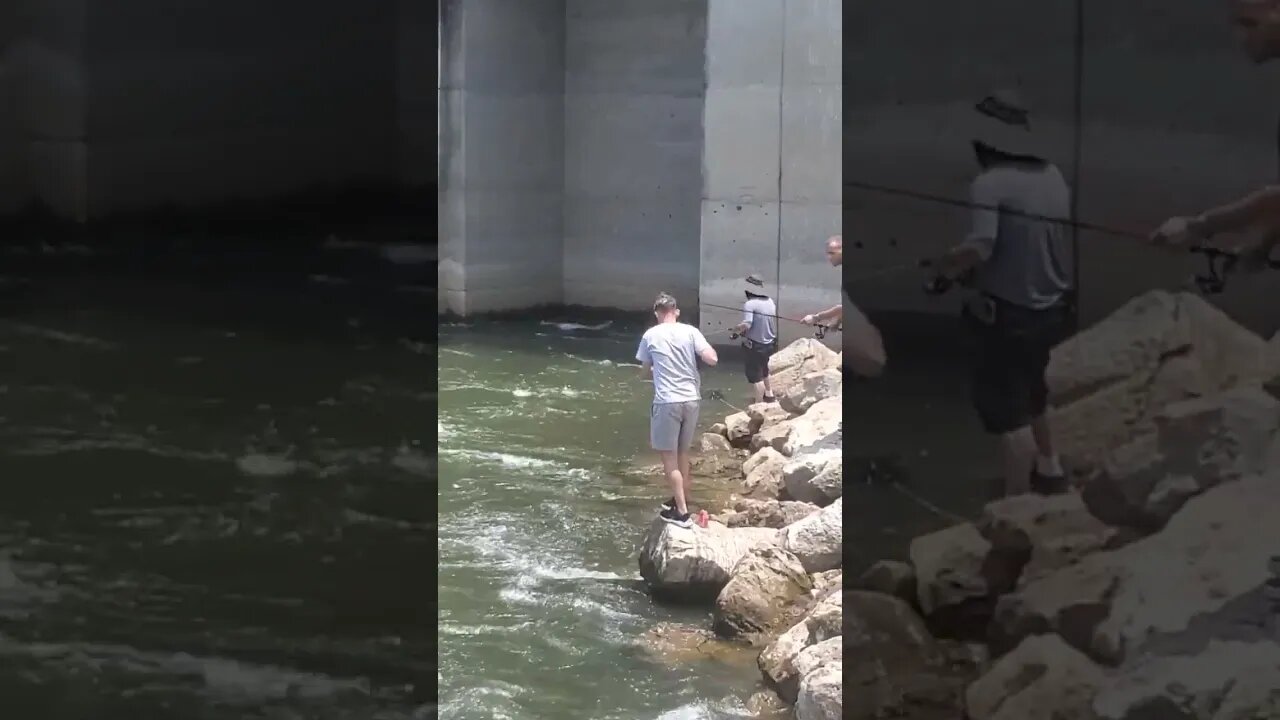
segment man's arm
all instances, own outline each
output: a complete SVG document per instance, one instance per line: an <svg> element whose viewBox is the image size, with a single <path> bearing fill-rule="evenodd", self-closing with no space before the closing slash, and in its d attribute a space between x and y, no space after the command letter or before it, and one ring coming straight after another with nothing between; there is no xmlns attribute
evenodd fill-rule
<svg viewBox="0 0 1280 720"><path fill-rule="evenodd" d="M652 364L647 361L642 361L640 369L640 375L641 379L647 381L651 380L652 372Z"/></svg>
<svg viewBox="0 0 1280 720"><path fill-rule="evenodd" d="M642 338L636 354L636 359L640 364L640 375L642 379L647 380L652 376L652 359L646 341Z"/></svg>
<svg viewBox="0 0 1280 720"><path fill-rule="evenodd" d="M829 321L842 319L843 315L843 308L840 304L819 312L804 316L801 320L802 324L811 325L821 323L825 324Z"/></svg>
<svg viewBox="0 0 1280 720"><path fill-rule="evenodd" d="M1232 202L1207 210L1196 216L1170 218L1149 236L1151 241L1159 244L1178 245L1194 241L1207 241L1218 235L1243 232L1264 225L1269 234L1280 229L1280 185L1270 185Z"/></svg>
<svg viewBox="0 0 1280 720"><path fill-rule="evenodd" d="M718 362L718 356L715 350L706 339L704 335L698 330L694 328L695 336L694 340L696 352L699 358L709 366L716 366Z"/></svg>
<svg viewBox="0 0 1280 720"><path fill-rule="evenodd" d="M850 305L853 315L846 324L843 333L845 344L844 351L855 372L866 377L877 377L882 373L886 364L886 355L881 334L863 313L855 306Z"/></svg>
<svg viewBox="0 0 1280 720"><path fill-rule="evenodd" d="M743 321L734 326L730 329L732 333L740 335L744 333L751 325L754 320L754 311L748 309L744 306L743 315Z"/></svg>
<svg viewBox="0 0 1280 720"><path fill-rule="evenodd" d="M938 273L949 280L956 280L988 260L993 252L998 234L1000 194L993 177L984 175L976 178L970 186L971 226L968 235L964 241L947 252L937 263Z"/></svg>

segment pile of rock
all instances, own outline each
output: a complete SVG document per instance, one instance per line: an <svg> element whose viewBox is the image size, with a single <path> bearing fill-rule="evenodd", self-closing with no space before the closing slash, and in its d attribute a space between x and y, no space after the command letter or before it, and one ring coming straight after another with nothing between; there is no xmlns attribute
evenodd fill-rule
<svg viewBox="0 0 1280 720"><path fill-rule="evenodd" d="M1151 292L1056 350L1051 371L1056 402L1053 415L1079 488L1066 496L1009 498L988 505L979 519L913 540L909 564L881 563L860 577L857 584L898 610L897 633L893 638L851 631L842 634L860 660L851 697L869 695L876 708L856 708L850 717L965 717L971 720L1249 720L1280 718L1280 405L1267 389L1279 369L1274 348L1195 296ZM845 626L860 624L876 610L846 607ZM957 662L956 643L970 643L972 663Z"/></svg>
<svg viewBox="0 0 1280 720"><path fill-rule="evenodd" d="M804 720L834 720L842 716L842 537L841 376L839 355L814 340L802 339L779 351L769 362L777 402L753 405L728 417L701 440L702 464L712 468L736 461L738 489L722 512L714 514L707 528L680 529L656 519L645 536L639 559L640 572L654 594L672 600L707 603L711 608L711 629L658 627L644 637L650 649L665 658L721 656L724 642L750 650L771 693L751 698L750 705L755 709L789 712ZM736 453L749 452L744 462ZM695 488L701 477L695 468Z"/></svg>

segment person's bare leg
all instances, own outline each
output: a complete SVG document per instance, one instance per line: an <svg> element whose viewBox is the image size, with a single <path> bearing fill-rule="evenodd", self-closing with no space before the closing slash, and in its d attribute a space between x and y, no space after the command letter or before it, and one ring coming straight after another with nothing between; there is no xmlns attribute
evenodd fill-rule
<svg viewBox="0 0 1280 720"><path fill-rule="evenodd" d="M773 396L773 392L771 386L770 380L767 375L762 382L765 397L766 396Z"/></svg>
<svg viewBox="0 0 1280 720"><path fill-rule="evenodd" d="M763 382L758 382L753 384L754 395L756 404L757 403L763 402L764 398L767 393L765 383Z"/></svg>
<svg viewBox="0 0 1280 720"><path fill-rule="evenodd" d="M1059 458L1054 447L1051 430L1048 419L1047 414L1042 414L1032 420L1031 427L1037 452L1036 469L1042 476L1057 477L1063 474Z"/></svg>
<svg viewBox="0 0 1280 720"><path fill-rule="evenodd" d="M1034 434L1029 426L1001 435L1000 441L1005 481L1005 492L1007 496L1023 494L1030 490L1029 482L1036 456L1036 444Z"/></svg>
<svg viewBox="0 0 1280 720"><path fill-rule="evenodd" d="M678 452L678 466L682 477L683 485L683 493L685 500L687 506L690 501L692 486L691 460L689 451L686 449Z"/></svg>
<svg viewBox="0 0 1280 720"><path fill-rule="evenodd" d="M683 479L677 452L661 451L660 453L667 482L676 504L676 510L681 514L687 513L685 490L685 483Z"/></svg>

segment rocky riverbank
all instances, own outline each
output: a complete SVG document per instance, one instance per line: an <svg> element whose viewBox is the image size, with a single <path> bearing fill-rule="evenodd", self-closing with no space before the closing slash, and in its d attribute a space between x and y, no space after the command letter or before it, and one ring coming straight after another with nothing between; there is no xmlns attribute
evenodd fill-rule
<svg viewBox="0 0 1280 720"><path fill-rule="evenodd" d="M680 529L656 519L647 532L639 556L640 572L654 595L670 601L706 604L711 610L710 627L659 625L644 636L645 645L658 657L672 664L703 659L754 663L769 690L752 697L748 704L761 717L791 717L809 720L842 718L842 501L841 378L839 355L815 341L804 338L779 351L769 362L777 402L756 404L729 416L701 438L694 470L696 503L713 514L707 528Z"/></svg>

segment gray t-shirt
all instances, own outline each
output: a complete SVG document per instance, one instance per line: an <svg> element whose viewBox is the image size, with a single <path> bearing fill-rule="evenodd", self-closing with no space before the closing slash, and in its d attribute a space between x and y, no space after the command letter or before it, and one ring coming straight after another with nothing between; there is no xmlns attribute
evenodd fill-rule
<svg viewBox="0 0 1280 720"><path fill-rule="evenodd" d="M743 317L742 322L749 325L745 333L746 338L754 343L764 345L771 345L776 339L776 332L775 317L777 313L776 305L771 298L763 297L755 297L747 300L743 306Z"/></svg>
<svg viewBox="0 0 1280 720"><path fill-rule="evenodd" d="M1042 167L996 167L978 176L971 185L971 199L974 205L972 227L967 243L980 251L985 262L974 270L974 289L1019 306L1037 310L1049 308L1063 301L1071 286L1071 249L1066 227L1070 217L1070 190L1057 166L1049 164Z"/></svg>
<svg viewBox="0 0 1280 720"><path fill-rule="evenodd" d="M645 332L640 342L636 357L639 362L653 364L654 404L700 401L700 375L698 365L698 353L711 347L699 329L684 323L672 322L655 325Z"/></svg>

